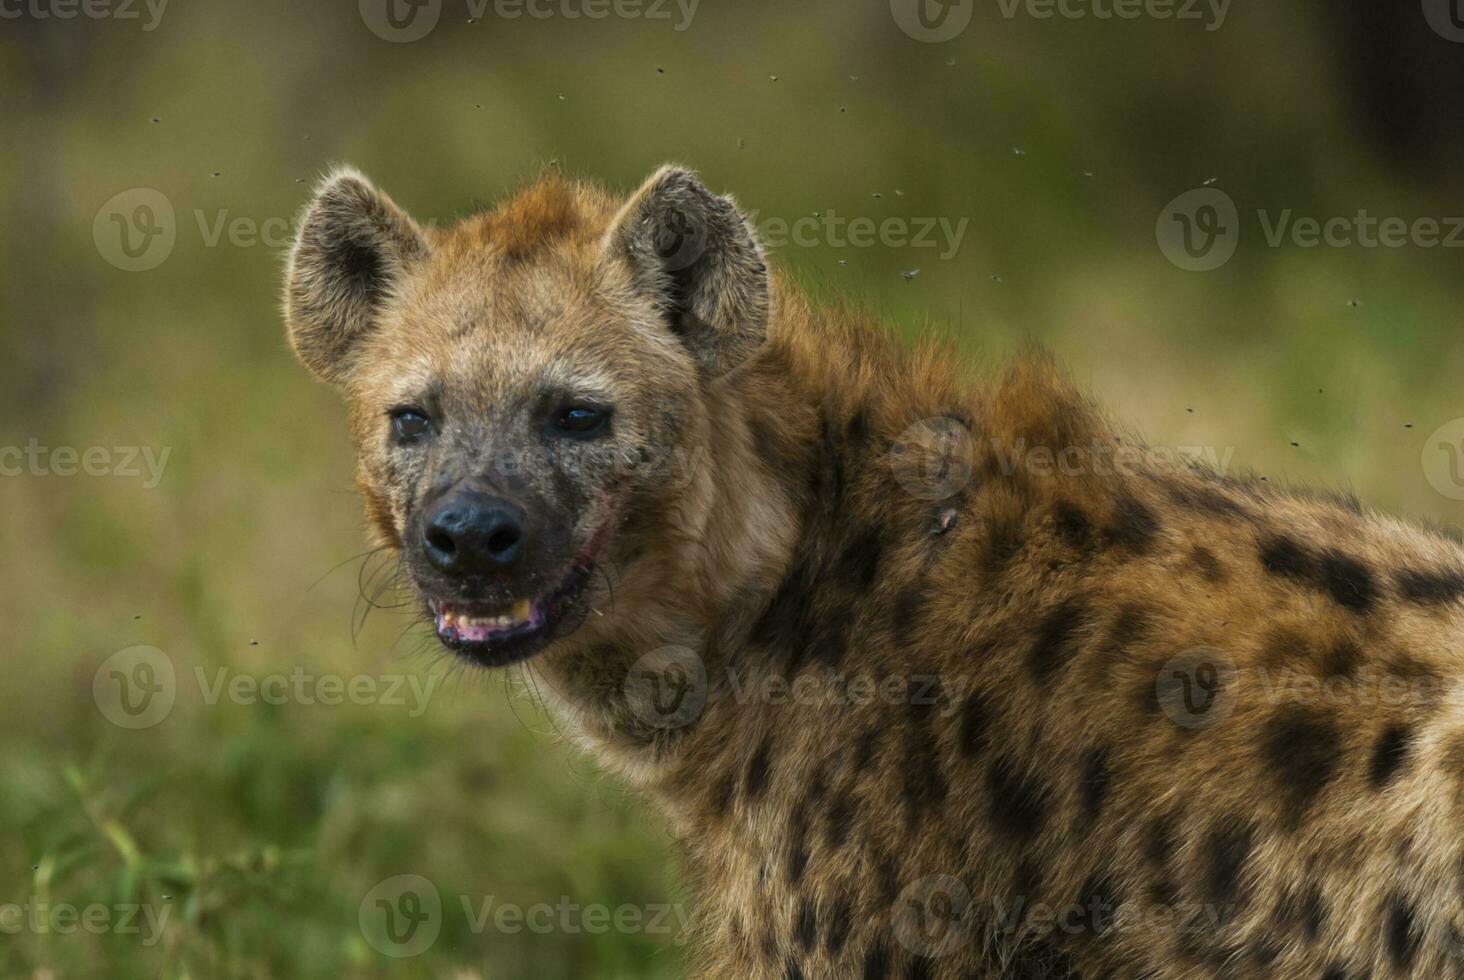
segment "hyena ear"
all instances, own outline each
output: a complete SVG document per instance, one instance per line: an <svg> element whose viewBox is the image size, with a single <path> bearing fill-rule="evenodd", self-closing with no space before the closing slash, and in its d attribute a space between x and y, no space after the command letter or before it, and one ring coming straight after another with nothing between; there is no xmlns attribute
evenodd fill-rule
<svg viewBox="0 0 1464 980"><path fill-rule="evenodd" d="M637 286L658 301L672 330L681 338L708 377L720 376L744 361L761 345L766 335L770 303L767 265L749 224L730 199L713 195L689 171L668 165L657 172L635 193L613 222L605 240L608 253L630 262Z"/></svg>
<svg viewBox="0 0 1464 980"><path fill-rule="evenodd" d="M374 327L380 308L408 268L428 255L428 246L419 226L361 174L348 169L336 171L321 184L303 217L288 262L285 289L285 315L290 343L301 361L319 378L336 384L348 379L354 367L360 339Z"/></svg>

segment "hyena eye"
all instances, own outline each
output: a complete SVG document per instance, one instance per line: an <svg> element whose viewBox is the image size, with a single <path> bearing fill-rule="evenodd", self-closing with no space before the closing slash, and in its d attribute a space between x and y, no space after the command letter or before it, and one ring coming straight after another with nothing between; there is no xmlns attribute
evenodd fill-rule
<svg viewBox="0 0 1464 980"><path fill-rule="evenodd" d="M418 409L407 407L399 407L391 410L389 414L391 420L393 433L399 444L408 445L417 443L432 433L432 422L424 412Z"/></svg>
<svg viewBox="0 0 1464 980"><path fill-rule="evenodd" d="M585 405L570 405L559 410L553 419L553 428L563 434L582 439L592 438L602 433L607 426L611 413L611 409Z"/></svg>

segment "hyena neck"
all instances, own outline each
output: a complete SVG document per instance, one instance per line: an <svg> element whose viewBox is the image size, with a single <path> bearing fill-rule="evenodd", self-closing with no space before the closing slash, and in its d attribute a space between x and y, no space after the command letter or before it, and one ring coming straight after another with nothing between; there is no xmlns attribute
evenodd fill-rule
<svg viewBox="0 0 1464 980"><path fill-rule="evenodd" d="M685 452L688 478L672 504L668 531L615 587L615 609L590 621L575 644L554 652L539 668L569 734L608 768L644 790L660 787L702 740L719 740L735 722L739 691L781 667L770 662L758 648L757 632L801 554L818 548L817 538L827 532L840 489L838 473L850 468L848 429L863 447L863 421L841 422L838 437L830 434L831 417L854 414L836 352L817 344L794 345L774 339L751 362L707 386L702 419Z"/></svg>

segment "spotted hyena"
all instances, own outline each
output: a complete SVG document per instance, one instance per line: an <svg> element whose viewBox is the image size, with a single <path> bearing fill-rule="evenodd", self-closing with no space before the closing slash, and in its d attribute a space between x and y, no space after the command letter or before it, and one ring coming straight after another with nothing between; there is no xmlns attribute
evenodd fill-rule
<svg viewBox="0 0 1464 980"><path fill-rule="evenodd" d="M289 337L303 363L347 396L367 514L445 647L474 665L520 665L582 744L651 799L681 842L698 905L693 974L720 978L1359 978L1464 976L1464 551L1451 536L1368 512L1352 501L1290 492L1172 462L1119 432L1039 354L986 377L972 376L938 343L909 350L855 308L814 304L771 269L744 216L683 169L665 167L627 199L550 173L497 206L441 229L417 223L356 172L328 178L303 218L285 289Z"/></svg>

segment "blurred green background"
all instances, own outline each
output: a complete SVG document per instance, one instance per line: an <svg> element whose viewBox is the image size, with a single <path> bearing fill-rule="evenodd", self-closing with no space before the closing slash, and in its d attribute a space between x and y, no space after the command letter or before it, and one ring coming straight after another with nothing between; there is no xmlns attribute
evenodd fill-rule
<svg viewBox="0 0 1464 980"><path fill-rule="evenodd" d="M1200 448L1233 470L1354 491L1376 506L1446 523L1464 523L1464 506L1430 482L1427 439L1464 412L1460 253L1452 248L1268 245L1260 217L1460 216L1463 50L1416 5L1235 0L1219 22L1207 6L1193 19L1066 17L997 0L968 0L972 21L948 41L925 40L901 0L721 1L618 8L554 0L546 18L448 2L424 37L394 42L371 4L172 0L157 17L139 2L96 19L59 0L0 2L0 396L4 447L101 448L89 476L48 455L39 473L0 456L0 612L6 625L0 737L0 976L42 978L677 977L685 971L674 927L512 929L474 921L484 902L685 910L672 849L657 819L574 751L504 676L455 671L402 612L384 607L359 620L385 569L368 557L341 404L290 359L276 302L286 229L315 179L334 161L361 167L420 219L444 222L498 197L549 163L627 190L667 159L688 163L766 222L833 213L850 218L968 221L958 248L787 243L775 257L816 292L857 296L911 333L928 326L958 337L972 358L1000 359L1030 338L1048 345L1123 419L1159 446ZM1174 197L1205 185L1228 194L1240 213L1235 257L1211 272L1182 270L1158 246L1156 223ZM430 880L443 902L436 941L418 956L391 957L363 923L376 884L405 873ZM118 652L174 668L172 710L142 729L115 724ZM131 272L118 235L132 220L172 233ZM380 683L382 696L331 706L312 696L324 677ZM275 703L215 691L218 680L247 684L306 677ZM159 480L129 473L127 446L167 455ZM54 912L100 906L112 926L89 932ZM117 921L136 904L139 935Z"/></svg>

